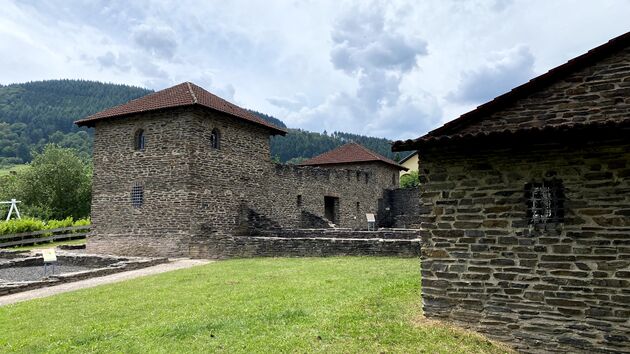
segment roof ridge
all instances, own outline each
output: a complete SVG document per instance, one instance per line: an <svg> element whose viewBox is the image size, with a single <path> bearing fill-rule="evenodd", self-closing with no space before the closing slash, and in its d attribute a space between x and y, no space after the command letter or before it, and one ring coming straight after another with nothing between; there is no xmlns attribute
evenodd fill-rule
<svg viewBox="0 0 630 354"><path fill-rule="evenodd" d="M188 88L193 100L193 104L199 103L198 102L197 98L193 90L190 82L186 82Z"/></svg>
<svg viewBox="0 0 630 354"><path fill-rule="evenodd" d="M317 165L338 164L342 164L364 162L380 162L395 166L402 169L406 169L405 167L388 158L381 155L354 141L350 141L338 147L320 154L300 163L300 165Z"/></svg>
<svg viewBox="0 0 630 354"><path fill-rule="evenodd" d="M553 76L562 76L576 71L582 69L582 66L589 64L588 60L598 61L607 56L630 45L630 32L626 32L598 46L540 74L502 94L501 94L452 120L430 131L418 139L437 134L447 134L452 130L457 130L472 123L482 114L484 110L491 110L500 105L505 104L507 100L517 99L519 95L527 93L525 91L537 85L544 85L554 82L551 80L558 79Z"/></svg>

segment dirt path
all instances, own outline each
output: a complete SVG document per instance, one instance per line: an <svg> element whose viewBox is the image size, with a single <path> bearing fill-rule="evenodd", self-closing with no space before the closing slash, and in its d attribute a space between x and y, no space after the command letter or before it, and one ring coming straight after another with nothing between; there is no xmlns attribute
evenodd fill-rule
<svg viewBox="0 0 630 354"><path fill-rule="evenodd" d="M0 306L2 306L33 299L46 297L58 294L101 285L114 283L149 275L162 273L180 269L184 269L213 262L208 260L177 259L172 262L135 270L113 274L105 276L87 279L75 282L67 283L44 288L41 288L0 297Z"/></svg>

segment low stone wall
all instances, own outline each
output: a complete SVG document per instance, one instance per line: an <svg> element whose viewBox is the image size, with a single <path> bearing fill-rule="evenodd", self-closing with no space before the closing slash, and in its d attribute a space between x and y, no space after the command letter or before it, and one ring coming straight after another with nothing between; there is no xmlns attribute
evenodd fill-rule
<svg viewBox="0 0 630 354"><path fill-rule="evenodd" d="M356 231L345 229L296 229L292 230L265 231L264 235L248 236L197 237L192 239L190 253L193 258L236 258L259 257L301 257L308 256L313 257L336 256L377 256L420 257L421 242L419 235L420 230L398 230Z"/></svg>
<svg viewBox="0 0 630 354"><path fill-rule="evenodd" d="M93 268L88 270L64 274L51 275L42 279L31 281L4 281L0 280L0 296L71 282L96 277L147 267L168 262L168 259L164 258L122 257L82 254L60 253L57 258L59 264L81 266ZM14 259L0 262L0 268L6 268L43 266L43 259L41 255L29 255L27 257Z"/></svg>
<svg viewBox="0 0 630 354"><path fill-rule="evenodd" d="M373 231L345 229L286 229L284 230L275 230L263 231L251 236L260 236L284 238L319 238L342 239L373 239L396 240L420 240L420 230L408 229L381 229Z"/></svg>

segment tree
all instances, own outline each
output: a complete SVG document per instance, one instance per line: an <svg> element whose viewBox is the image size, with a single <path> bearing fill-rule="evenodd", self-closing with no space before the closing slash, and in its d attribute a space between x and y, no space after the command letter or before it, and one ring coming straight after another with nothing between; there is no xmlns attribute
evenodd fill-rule
<svg viewBox="0 0 630 354"><path fill-rule="evenodd" d="M412 171L410 172L405 174L400 177L400 187L403 188L413 188L419 186L419 178L418 171Z"/></svg>
<svg viewBox="0 0 630 354"><path fill-rule="evenodd" d="M63 219L69 216L76 218L83 218L89 216L91 197L91 166L77 155L75 150L60 147L51 144L46 146L41 154L35 155L30 167L17 177L17 192L23 206L40 215L33 215L46 219L52 218L57 219Z"/></svg>

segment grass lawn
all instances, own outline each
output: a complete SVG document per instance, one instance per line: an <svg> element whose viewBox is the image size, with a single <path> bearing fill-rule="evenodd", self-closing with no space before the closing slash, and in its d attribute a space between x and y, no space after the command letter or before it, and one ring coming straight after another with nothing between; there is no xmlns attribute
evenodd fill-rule
<svg viewBox="0 0 630 354"><path fill-rule="evenodd" d="M0 176L7 175L8 175L10 171L19 171L29 166L25 164L20 164L22 165L16 165L4 167L0 167Z"/></svg>
<svg viewBox="0 0 630 354"><path fill-rule="evenodd" d="M355 353L409 353L414 352L445 353L506 352L506 348L500 347L477 335L421 320L419 273L418 259L340 257L334 258L253 259L221 261L204 266L162 274L27 302L0 308L0 352L78 352L157 353L219 352L266 353L284 352Z"/></svg>

